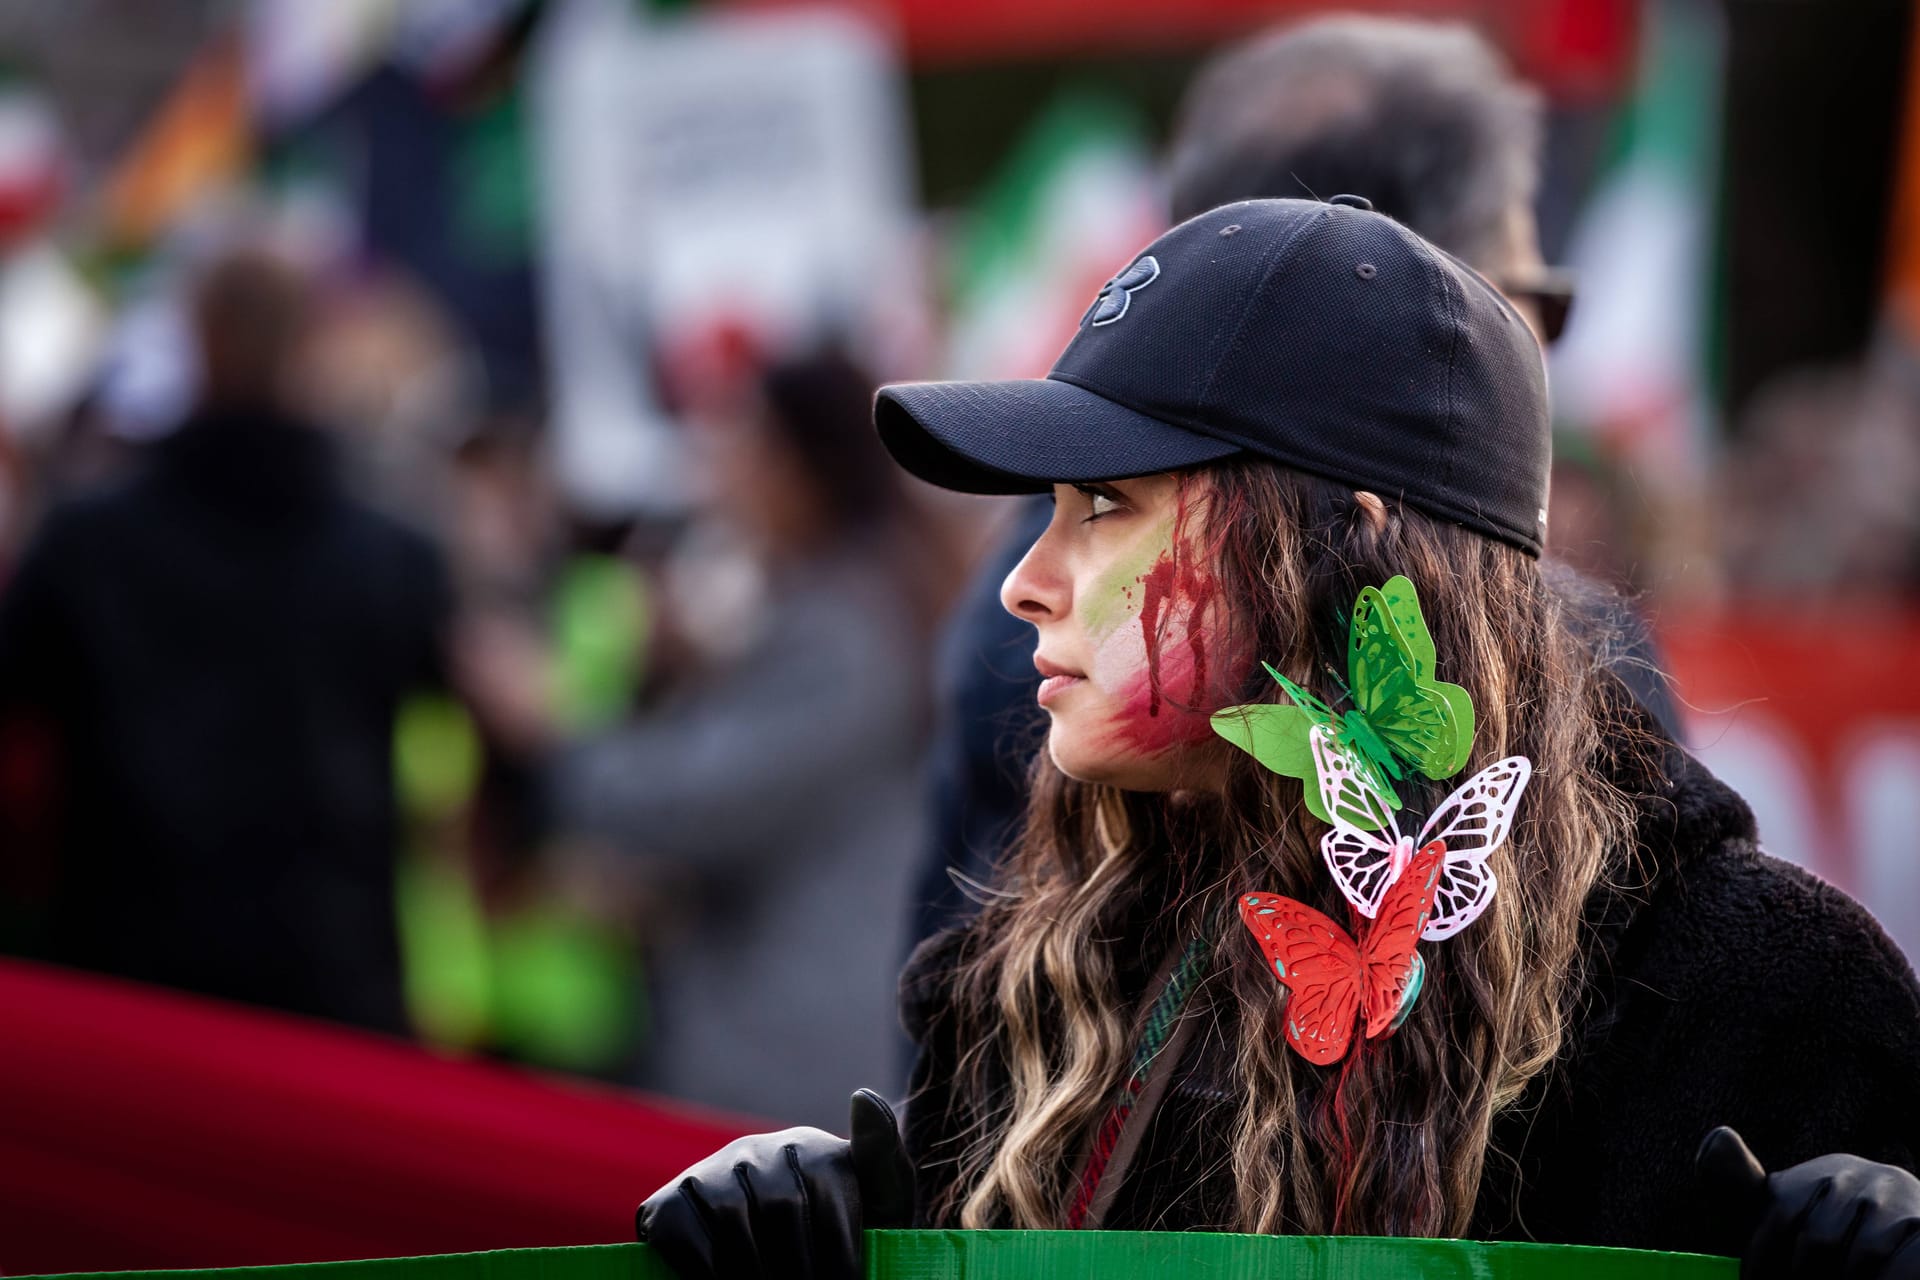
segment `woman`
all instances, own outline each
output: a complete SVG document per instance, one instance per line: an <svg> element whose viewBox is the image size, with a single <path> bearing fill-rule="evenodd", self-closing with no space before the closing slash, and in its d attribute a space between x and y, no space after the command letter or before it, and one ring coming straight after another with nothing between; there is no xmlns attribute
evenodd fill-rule
<svg viewBox="0 0 1920 1280"><path fill-rule="evenodd" d="M1107 285L1048 380L886 388L876 409L881 434L902 465L935 483L989 493L1053 488L1055 518L1003 588L1006 607L1036 626L1050 736L1026 830L971 923L922 947L904 980L907 1022L922 1046L902 1152L876 1098L856 1094L852 1143L801 1130L741 1140L646 1201L639 1226L685 1274L783 1274L773 1259L851 1275L859 1226L898 1225L908 1165L923 1226L1127 1228L1455 1236L1745 1252L1752 1274L1920 1275L1920 995L1910 970L1860 907L1757 850L1746 806L1668 740L1609 674L1580 588L1540 563L1549 446L1543 368L1525 324L1486 282L1357 200L1233 204L1175 227ZM1361 686L1347 648L1354 613L1400 574L1417 590L1433 669L1475 712L1455 719L1463 758L1393 780L1410 829L1474 772L1524 756L1532 771L1504 839L1485 857L1499 887L1429 939L1440 853L1415 855L1429 885L1390 1004L1335 1031L1341 1052L1316 1059L1301 1032L1303 970L1280 965L1244 904L1288 898L1372 938L1390 914L1368 921L1323 854L1327 734L1316 738L1305 785L1229 744L1212 715L1230 704L1340 702ZM1733 1126L1780 1172L1766 1177L1736 1135Z"/></svg>

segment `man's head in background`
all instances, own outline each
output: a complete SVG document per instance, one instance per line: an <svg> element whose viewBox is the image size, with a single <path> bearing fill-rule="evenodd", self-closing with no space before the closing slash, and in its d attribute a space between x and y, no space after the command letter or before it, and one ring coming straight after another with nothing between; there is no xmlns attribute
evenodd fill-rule
<svg viewBox="0 0 1920 1280"><path fill-rule="evenodd" d="M200 359L201 402L210 409L275 410L285 407L317 314L316 286L308 273L290 259L267 249L247 247L232 250L208 264L195 280L191 298L191 320Z"/></svg>
<svg viewBox="0 0 1920 1280"><path fill-rule="evenodd" d="M1471 265L1508 294L1542 337L1551 340L1564 316L1564 291L1541 260L1533 205L1538 179L1541 126L1539 100L1485 40L1463 24L1340 14L1292 25L1232 47L1201 70L1182 103L1168 159L1171 212L1176 222L1222 204L1249 198L1359 196Z"/></svg>

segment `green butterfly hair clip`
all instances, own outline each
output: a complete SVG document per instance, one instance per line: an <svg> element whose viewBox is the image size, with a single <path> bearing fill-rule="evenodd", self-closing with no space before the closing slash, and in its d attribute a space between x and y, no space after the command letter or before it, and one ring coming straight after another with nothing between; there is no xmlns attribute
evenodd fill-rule
<svg viewBox="0 0 1920 1280"><path fill-rule="evenodd" d="M1292 702L1242 705L1222 709L1210 718L1214 731L1274 772L1303 780L1308 809L1324 822L1333 821L1323 808L1308 734L1315 725L1326 726L1347 758L1396 810L1403 806L1393 786L1410 770L1437 781L1459 773L1469 758L1475 726L1474 708L1466 689L1434 678L1435 649L1410 578L1397 575L1381 586L1361 589L1349 625L1347 696L1353 706L1340 714L1267 663L1263 664Z"/></svg>

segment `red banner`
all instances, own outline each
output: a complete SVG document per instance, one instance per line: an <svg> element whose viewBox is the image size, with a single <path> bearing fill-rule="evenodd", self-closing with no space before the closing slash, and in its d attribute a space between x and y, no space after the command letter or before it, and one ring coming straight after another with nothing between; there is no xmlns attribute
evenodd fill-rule
<svg viewBox="0 0 1920 1280"><path fill-rule="evenodd" d="M442 1059L409 1044L332 1026L33 965L0 961L0 1272L11 1274L285 1263L628 1240L635 1204L671 1176L740 1133L766 1126L603 1088L541 1077L499 1066Z"/></svg>
<svg viewBox="0 0 1920 1280"><path fill-rule="evenodd" d="M1271 24L1298 20L1328 8L1318 0L847 0L896 29L912 61L923 64L989 63L1020 59L1196 49L1249 34ZM1524 76L1561 100L1589 100L1616 95L1633 54L1638 7L1634 0L1353 0L1335 7L1472 23L1502 46ZM729 0L740 7L781 7L805 0Z"/></svg>
<svg viewBox="0 0 1920 1280"><path fill-rule="evenodd" d="M1709 616L1668 619L1660 629L1662 645L1685 706L1690 747L1753 805L1766 851L1809 868L1867 904L1912 959L1920 959L1920 656L1920 616L1896 605L1863 601L1811 610L1752 605Z"/></svg>

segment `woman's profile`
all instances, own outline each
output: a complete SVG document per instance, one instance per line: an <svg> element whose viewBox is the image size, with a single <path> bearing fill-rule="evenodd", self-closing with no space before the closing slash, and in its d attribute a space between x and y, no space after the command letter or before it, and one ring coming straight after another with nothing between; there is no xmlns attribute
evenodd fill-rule
<svg viewBox="0 0 1920 1280"><path fill-rule="evenodd" d="M967 923L924 944L903 978L904 1017L921 1050L901 1138L872 1094L856 1095L852 1141L804 1129L740 1140L648 1199L639 1227L683 1274L856 1274L861 1226L1070 1227L1521 1239L1744 1254L1751 1274L1920 1276L1920 988L1869 915L1835 890L1760 853L1747 806L1666 736L1609 671L1591 588L1543 560L1550 443L1542 357L1523 321L1489 284L1360 200L1231 204L1176 226L1120 270L1046 380L884 387L876 424L896 460L927 481L976 493L1053 492L1053 520L1003 585L1003 604L1035 627L1049 737L1023 831Z"/></svg>

